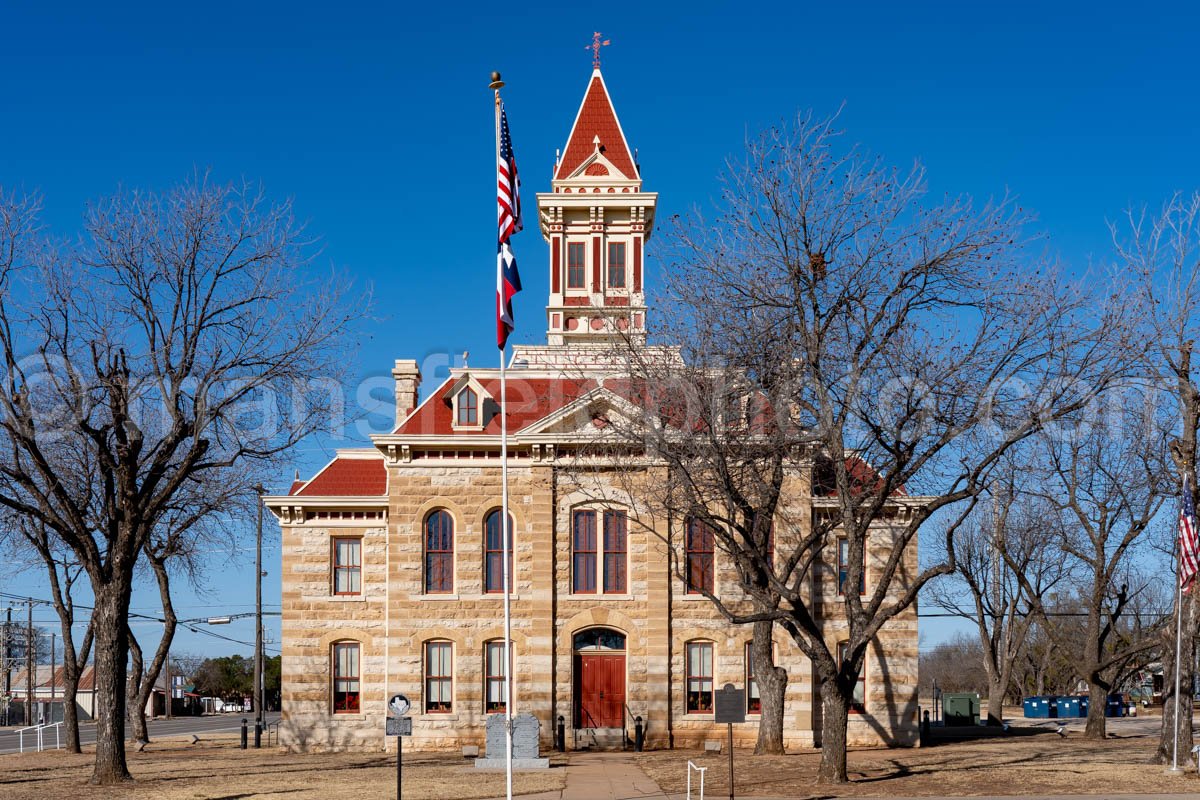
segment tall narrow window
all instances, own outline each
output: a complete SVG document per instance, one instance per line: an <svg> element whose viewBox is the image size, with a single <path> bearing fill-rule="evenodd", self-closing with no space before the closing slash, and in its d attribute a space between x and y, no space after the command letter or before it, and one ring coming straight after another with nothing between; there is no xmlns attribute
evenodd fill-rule
<svg viewBox="0 0 1200 800"><path fill-rule="evenodd" d="M714 542L712 529L704 522L690 517L687 522L685 538L686 560L687 593L714 592Z"/></svg>
<svg viewBox="0 0 1200 800"><path fill-rule="evenodd" d="M574 511L573 520L572 547L572 593L596 593L596 570L597 550L596 527L596 511Z"/></svg>
<svg viewBox="0 0 1200 800"><path fill-rule="evenodd" d="M425 696L424 703L425 713L449 713L453 710L452 691L453 687L452 658L452 643L443 641L430 641L425 644Z"/></svg>
<svg viewBox="0 0 1200 800"><path fill-rule="evenodd" d="M753 643L748 641L745 645L745 680L747 703L747 714L761 714L761 697L754 666L753 651Z"/></svg>
<svg viewBox="0 0 1200 800"><path fill-rule="evenodd" d="M357 538L333 538L332 543L334 557L333 580L334 595L359 595L361 591L361 540Z"/></svg>
<svg viewBox="0 0 1200 800"><path fill-rule="evenodd" d="M865 711L866 672L867 672L865 658L854 688L850 710L861 713ZM838 644L838 653L839 669L849 656L849 642L843 641Z"/></svg>
<svg viewBox="0 0 1200 800"><path fill-rule="evenodd" d="M485 713L503 713L506 709L507 700L505 679L507 674L504 641L490 641L485 644L484 694L485 700Z"/></svg>
<svg viewBox="0 0 1200 800"><path fill-rule="evenodd" d="M622 594L627 592L626 572L627 552L627 517L624 511L604 511L603 570L603 592L613 594Z"/></svg>
<svg viewBox="0 0 1200 800"><path fill-rule="evenodd" d="M608 247L608 287L622 289L626 287L626 263L625 256L626 248L624 242L609 242Z"/></svg>
<svg viewBox="0 0 1200 800"><path fill-rule="evenodd" d="M469 387L464 387L457 397L457 425L464 426L477 425L479 420L478 411L478 394Z"/></svg>
<svg viewBox="0 0 1200 800"><path fill-rule="evenodd" d="M501 510L492 510L485 519L485 547L484 580L486 592L504 592L504 577L502 572L504 541L500 522ZM513 521L510 514L508 521L509 546L508 557L509 587L513 587Z"/></svg>
<svg viewBox="0 0 1200 800"><path fill-rule="evenodd" d="M333 713L359 713L360 707L359 643L355 642L342 642L333 644L332 660L333 664Z"/></svg>
<svg viewBox="0 0 1200 800"><path fill-rule="evenodd" d="M707 713L713 710L713 646L711 642L698 641L686 643L686 713Z"/></svg>
<svg viewBox="0 0 1200 800"><path fill-rule="evenodd" d="M453 521L448 511L436 510L425 519L425 592L433 594L438 593L451 593L453 589L453 558L454 540Z"/></svg>
<svg viewBox="0 0 1200 800"><path fill-rule="evenodd" d="M846 584L849 578L849 541L845 538L838 538L838 595L844 595ZM864 549L863 560L858 589L860 595L865 593L865 547Z"/></svg>
<svg viewBox="0 0 1200 800"><path fill-rule="evenodd" d="M585 287L586 273L586 247L584 242L570 242L567 246L567 289L581 289Z"/></svg>

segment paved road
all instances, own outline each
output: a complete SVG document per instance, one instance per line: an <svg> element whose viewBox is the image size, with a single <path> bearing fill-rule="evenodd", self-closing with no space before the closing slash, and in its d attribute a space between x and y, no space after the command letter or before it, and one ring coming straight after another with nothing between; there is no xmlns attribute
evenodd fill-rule
<svg viewBox="0 0 1200 800"><path fill-rule="evenodd" d="M207 733L234 732L240 730L241 720L244 716L250 723L250 736L253 737L253 714L221 714L199 717L185 717L168 720L162 719L149 721L148 726L150 738L196 734L202 737ZM14 753L19 752L19 738L13 729L0 729L0 754ZM85 746L95 743L95 725L91 723L83 723L80 729L81 744ZM36 746L36 731L27 731L24 737L26 750ZM279 720L279 713L271 712L266 715L267 722ZM53 729L49 729L45 735L49 737L46 741L53 747Z"/></svg>

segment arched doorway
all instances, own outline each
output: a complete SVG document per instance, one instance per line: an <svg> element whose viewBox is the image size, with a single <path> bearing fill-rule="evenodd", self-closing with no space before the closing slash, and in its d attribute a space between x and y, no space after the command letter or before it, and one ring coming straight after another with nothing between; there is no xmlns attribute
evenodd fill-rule
<svg viewBox="0 0 1200 800"><path fill-rule="evenodd" d="M622 632L608 628L590 628L577 632L573 637L575 692L574 714L576 728L623 728L626 664L626 637Z"/></svg>

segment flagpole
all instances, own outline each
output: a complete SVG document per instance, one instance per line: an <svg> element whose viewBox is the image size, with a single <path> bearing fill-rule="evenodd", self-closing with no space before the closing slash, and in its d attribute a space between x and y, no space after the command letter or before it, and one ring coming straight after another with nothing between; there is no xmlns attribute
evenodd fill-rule
<svg viewBox="0 0 1200 800"><path fill-rule="evenodd" d="M501 511L502 545L501 567L503 578L504 647L505 667L505 744L506 800L512 800L513 795L512 778L512 712L513 704L512 681L513 663L511 649L510 571L512 562L508 502L508 451L507 438L505 345L499 346L500 364L500 403L502 503ZM500 88L504 85L496 73L490 87L494 89L495 107L496 156L498 166L500 162L501 132L501 111Z"/></svg>

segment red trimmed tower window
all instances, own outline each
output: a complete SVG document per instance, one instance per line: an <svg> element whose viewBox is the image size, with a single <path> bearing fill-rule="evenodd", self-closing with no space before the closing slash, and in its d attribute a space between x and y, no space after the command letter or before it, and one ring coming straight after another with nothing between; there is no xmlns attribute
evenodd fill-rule
<svg viewBox="0 0 1200 800"><path fill-rule="evenodd" d="M582 242L567 242L567 289L584 289L586 284L586 245Z"/></svg>
<svg viewBox="0 0 1200 800"><path fill-rule="evenodd" d="M624 242L609 242L608 247L608 263L607 282L608 288L619 289L626 289L626 246Z"/></svg>

